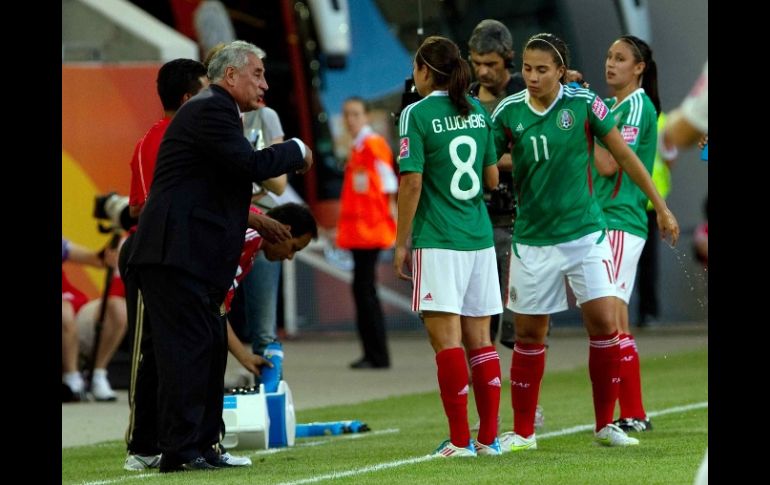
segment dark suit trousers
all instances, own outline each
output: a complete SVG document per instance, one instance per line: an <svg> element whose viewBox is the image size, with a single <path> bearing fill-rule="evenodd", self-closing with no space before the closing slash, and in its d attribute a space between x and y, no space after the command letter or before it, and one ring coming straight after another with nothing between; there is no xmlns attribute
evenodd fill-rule
<svg viewBox="0 0 770 485"><path fill-rule="evenodd" d="M354 261L353 294L356 306L357 316L357 326L363 349L365 359L377 365L386 366L390 365L389 355L387 345L384 317L377 294L375 285L376 265L380 249L352 249Z"/></svg>
<svg viewBox="0 0 770 485"><path fill-rule="evenodd" d="M158 381L151 327L142 301L139 296L138 283L135 270L127 267L126 260L134 240L132 235L127 238L122 247L119 260L119 270L125 285L127 309L128 335L132 353L131 364L131 378L129 390L129 405L130 409L129 424L126 434L127 449L130 454L153 455L162 453L158 445L157 408L157 397Z"/></svg>
<svg viewBox="0 0 770 485"><path fill-rule="evenodd" d="M226 325L224 315L220 310L225 293L188 273L172 267L156 265L140 265L135 267L152 332L158 379L158 417L159 445L168 466L189 461L203 454L218 444L222 420L224 377L226 358Z"/></svg>

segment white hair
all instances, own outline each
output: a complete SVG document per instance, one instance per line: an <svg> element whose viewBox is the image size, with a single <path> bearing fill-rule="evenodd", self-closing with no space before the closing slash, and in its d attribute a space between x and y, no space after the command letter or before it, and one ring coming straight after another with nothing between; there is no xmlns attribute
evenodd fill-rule
<svg viewBox="0 0 770 485"><path fill-rule="evenodd" d="M210 82L214 83L220 81L224 76L226 68L230 66L239 69L246 65L248 62L247 54L252 53L260 59L265 59L266 54L263 50L251 43L245 41L237 40L228 44L217 53L211 60L208 67L208 75Z"/></svg>

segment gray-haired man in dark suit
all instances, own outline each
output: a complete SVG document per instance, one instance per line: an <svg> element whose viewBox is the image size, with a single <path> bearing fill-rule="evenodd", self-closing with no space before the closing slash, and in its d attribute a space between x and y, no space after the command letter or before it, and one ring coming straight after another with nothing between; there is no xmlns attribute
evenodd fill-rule
<svg viewBox="0 0 770 485"><path fill-rule="evenodd" d="M293 139L256 152L243 135L240 113L256 109L258 100L268 88L260 49L247 42L235 41L224 48L210 61L208 74L212 84L181 107L167 129L159 151L153 182L128 259L128 265L135 270L143 302L150 317L158 372L158 414L159 444L162 451L160 472L216 468L223 401L224 373L227 349L224 298L236 271L247 224L252 183L294 171L304 173L312 167L312 152L301 140Z"/></svg>

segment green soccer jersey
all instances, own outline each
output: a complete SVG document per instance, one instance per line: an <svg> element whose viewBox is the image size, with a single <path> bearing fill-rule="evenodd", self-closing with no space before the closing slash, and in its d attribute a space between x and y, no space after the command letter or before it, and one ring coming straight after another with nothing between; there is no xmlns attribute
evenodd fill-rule
<svg viewBox="0 0 770 485"><path fill-rule="evenodd" d="M445 91L434 91L423 99L406 107L400 116L400 125L399 172L422 172L422 190L413 223L412 240L413 248L437 248L457 250L477 250L493 247L493 235L492 226L483 199L483 167L496 164L497 158L494 146L491 121L485 111L476 101L469 97L472 108L468 116L464 117L459 114Z"/></svg>
<svg viewBox="0 0 770 485"><path fill-rule="evenodd" d="M560 86L560 91L551 106L545 112L538 112L531 107L529 91L522 91L504 99L492 115L497 150L501 153L510 142L514 167L513 178L518 210L513 232L513 240L528 245L539 246L552 245L577 239L587 234L607 228L601 209L592 194L589 180L594 136L604 137L612 128L615 123L602 99L590 90Z"/></svg>
<svg viewBox="0 0 770 485"><path fill-rule="evenodd" d="M594 194L603 209L608 228L628 232L643 238L647 238L646 196L620 167L614 175L607 177L599 175L598 171L593 167ZM654 165L657 142L657 114L654 106L643 89L639 88L618 104L616 98L606 99L613 119L624 140L640 159L647 170L651 173Z"/></svg>

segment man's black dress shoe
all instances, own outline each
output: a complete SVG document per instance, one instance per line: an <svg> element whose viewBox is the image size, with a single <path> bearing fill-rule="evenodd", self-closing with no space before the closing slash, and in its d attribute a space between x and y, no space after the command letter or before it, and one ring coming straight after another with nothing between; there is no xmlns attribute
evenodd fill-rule
<svg viewBox="0 0 770 485"><path fill-rule="evenodd" d="M159 468L159 473L165 473L183 471L208 470L215 470L219 468L208 463L204 457L200 456L188 462L179 464L168 465L161 460Z"/></svg>

